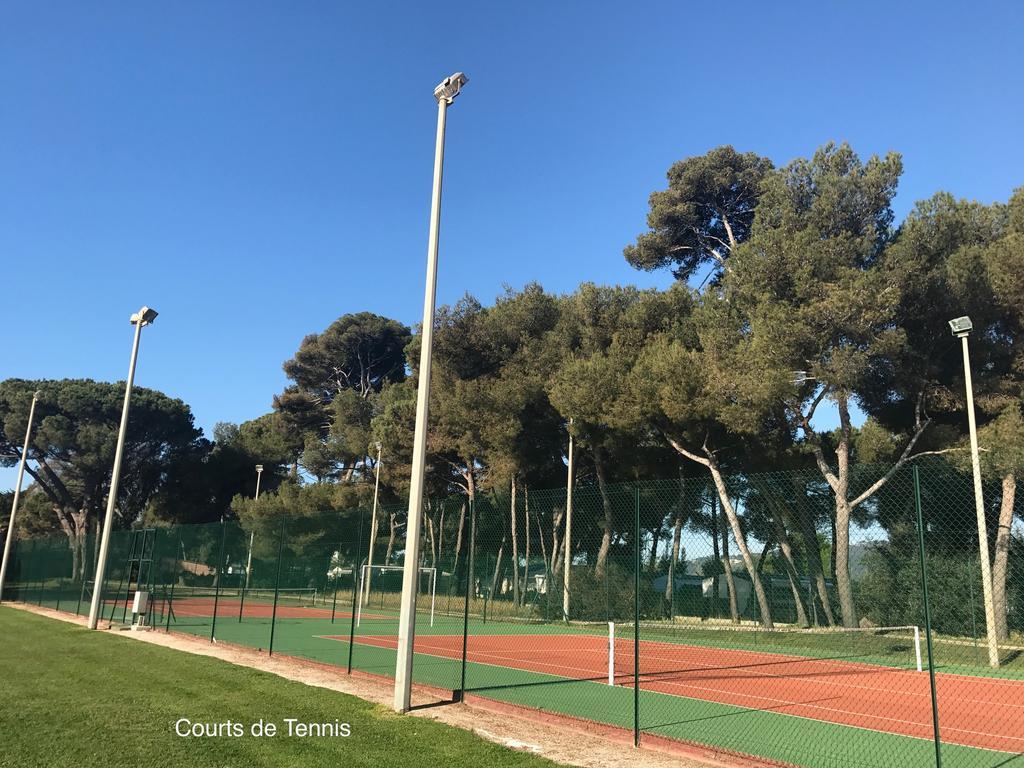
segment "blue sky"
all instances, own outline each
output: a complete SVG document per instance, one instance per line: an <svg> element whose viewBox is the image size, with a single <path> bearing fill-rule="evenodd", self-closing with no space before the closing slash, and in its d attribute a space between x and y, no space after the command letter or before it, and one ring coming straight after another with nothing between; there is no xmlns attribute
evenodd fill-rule
<svg viewBox="0 0 1024 768"><path fill-rule="evenodd" d="M726 143L785 162L831 140L849 140L862 155L898 149L906 165L896 207L901 218L915 201L940 189L985 202L1004 199L1024 181L1022 11L1019 3L818 3L541 2L464 4L303 2L6 3L0 16L0 259L6 319L0 377L123 379L130 345L129 314L145 303L162 313L144 337L137 382L184 399L208 435L216 421L240 421L263 414L285 383L280 367L307 333L319 331L344 312L370 310L415 324L421 311L435 115L432 88L451 71L464 70L472 80L449 114L438 300L451 303L468 290L484 300L531 280L562 293L584 280L664 286L669 279L629 269L620 250L643 229L648 197L672 162ZM13 471L2 472L0 487L13 486Z"/></svg>

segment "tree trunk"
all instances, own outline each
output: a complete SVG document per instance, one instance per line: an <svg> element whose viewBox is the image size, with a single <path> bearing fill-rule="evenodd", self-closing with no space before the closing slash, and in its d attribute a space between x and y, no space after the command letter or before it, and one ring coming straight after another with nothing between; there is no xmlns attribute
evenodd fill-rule
<svg viewBox="0 0 1024 768"><path fill-rule="evenodd" d="M656 573L657 561L657 547L660 539L661 525L660 525L652 530L652 542L649 565L649 569L652 574Z"/></svg>
<svg viewBox="0 0 1024 768"><path fill-rule="evenodd" d="M593 453L596 474L604 512L602 538L595 565L595 576L599 579L603 578L605 574L608 554L610 550L612 530L612 506L607 490L607 481L601 452L599 448L595 446Z"/></svg>
<svg viewBox="0 0 1024 768"><path fill-rule="evenodd" d="M739 549L747 571L752 581L752 586L759 605L762 625L767 629L772 629L773 625L770 608L765 591L758 575L752 558L735 509L730 499L720 470L713 456L708 456L708 465L727 519Z"/></svg>
<svg viewBox="0 0 1024 768"><path fill-rule="evenodd" d="M999 641L1008 639L1008 634L1006 588L1008 565L1008 558L1016 491L1016 481L1015 474L1011 472L1002 477L1002 493L993 560L992 575L993 584L992 589L995 614L995 628Z"/></svg>
<svg viewBox="0 0 1024 768"><path fill-rule="evenodd" d="M444 527L446 508L446 503L442 501L438 524L437 539L437 543L438 559L443 562L444 552Z"/></svg>
<svg viewBox="0 0 1024 768"><path fill-rule="evenodd" d="M517 517L517 485L515 475L513 475L511 482L510 517L510 523L512 554L511 562L512 566L512 576L513 604L518 605L520 601L519 565L518 548Z"/></svg>
<svg viewBox="0 0 1024 768"><path fill-rule="evenodd" d="M381 564L386 565L390 564L397 535L397 512L391 512L389 516L389 526L390 524L389 537L384 562Z"/></svg>
<svg viewBox="0 0 1024 768"><path fill-rule="evenodd" d="M73 579L84 578L85 564L85 542L87 534L88 520L88 510L84 505L82 508L72 513L71 518L73 523L75 540L73 548L73 560L77 562L77 570L75 570L75 565L73 562Z"/></svg>
<svg viewBox="0 0 1024 768"><path fill-rule="evenodd" d="M729 547L728 531L723 529L722 532L722 563L727 586L730 615L731 621L735 624L740 624L740 619L735 580L730 560Z"/></svg>
<svg viewBox="0 0 1024 768"><path fill-rule="evenodd" d="M851 510L845 498L836 495L835 550L835 573L837 590L842 618L843 626L847 628L854 628L858 626L849 565L849 531Z"/></svg>
<svg viewBox="0 0 1024 768"><path fill-rule="evenodd" d="M768 536L757 563L756 568L758 574L762 576L764 566L768 557L775 545L776 541L773 534Z"/></svg>
<svg viewBox="0 0 1024 768"><path fill-rule="evenodd" d="M542 559L544 564L545 574L551 574L551 568L547 554L545 540L543 532L539 513L535 509L534 516L538 533L537 537L541 547L542 553Z"/></svg>
<svg viewBox="0 0 1024 768"><path fill-rule="evenodd" d="M675 517L671 553L669 564L665 592L665 597L669 612L669 619L673 618L674 614L674 591L675 569L679 557L681 541L682 521L683 515L680 509Z"/></svg>
<svg viewBox="0 0 1024 768"><path fill-rule="evenodd" d="M430 513L430 505L428 501L425 517L427 524L427 531L430 549L431 561L431 567L436 568L437 564L437 557L435 531L435 526L433 517Z"/></svg>
<svg viewBox="0 0 1024 768"><path fill-rule="evenodd" d="M553 513L552 522L552 542L551 565L551 571L553 576L557 576L561 573L563 557L560 556L560 541L559 530L566 511L562 509Z"/></svg>
<svg viewBox="0 0 1024 768"><path fill-rule="evenodd" d="M778 542L783 558L796 610L796 623L802 627L809 627L809 622L800 587L800 579L793 555L791 543L780 513L773 506L770 510L775 538Z"/></svg>
<svg viewBox="0 0 1024 768"><path fill-rule="evenodd" d="M461 553L464 530L467 503L465 501L461 506L459 522L457 532L455 551L452 570L453 578L458 573L458 569Z"/></svg>
<svg viewBox="0 0 1024 768"><path fill-rule="evenodd" d="M497 555L490 593L492 599L494 598L501 586L498 581L501 572L501 568L504 551L504 547L506 542L506 536L503 536Z"/></svg>
<svg viewBox="0 0 1024 768"><path fill-rule="evenodd" d="M809 579L813 582L826 622L827 626L834 626L835 622L832 610L826 582L822 567L820 547L812 509L804 503L798 511L798 516L801 526L801 535L803 539ZM798 499L804 499L806 492L806 486L794 480L795 489ZM808 605L809 609L813 611L814 605Z"/></svg>
<svg viewBox="0 0 1024 768"><path fill-rule="evenodd" d="M767 629L773 628L770 609L765 591L758 575L734 506L730 498L719 466L713 451L705 445L703 449L704 455L686 449L680 442L665 433L666 438L672 447L681 455L703 465L709 470L723 508L750 578L759 605L762 625Z"/></svg>

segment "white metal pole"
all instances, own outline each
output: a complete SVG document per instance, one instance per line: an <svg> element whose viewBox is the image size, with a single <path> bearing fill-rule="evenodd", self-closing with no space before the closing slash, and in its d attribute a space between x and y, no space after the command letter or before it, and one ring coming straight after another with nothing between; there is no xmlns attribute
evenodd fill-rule
<svg viewBox="0 0 1024 768"><path fill-rule="evenodd" d="M254 530L250 532L250 539L248 549L246 571L246 576L244 590L249 590L253 549L254 543ZM258 502L260 491L260 485L262 470L262 465L257 465L257 480L254 501Z"/></svg>
<svg viewBox="0 0 1024 768"><path fill-rule="evenodd" d="M570 617L570 569L572 557L571 540L572 515L573 507L574 465L574 439L572 433L573 421L570 417L569 425L568 462L566 500L566 518L565 533L563 545L564 553L563 576L563 620L568 622Z"/></svg>
<svg viewBox="0 0 1024 768"><path fill-rule="evenodd" d="M373 501L367 563L368 573L365 583L360 590L363 604L368 602L371 585L370 580L372 572L373 558L373 551L378 530L378 508L382 447L382 443L377 443L377 460L375 470L375 481Z"/></svg>
<svg viewBox="0 0 1024 768"><path fill-rule="evenodd" d="M433 323L435 306L437 262L446 111L451 99L443 95L438 97L438 112L427 262L426 285L421 332L421 352L418 376L416 421L415 426L402 591L401 599L394 698L394 710L407 713L411 704L413 646L419 565L420 529L425 471L426 438L431 372Z"/></svg>
<svg viewBox="0 0 1024 768"><path fill-rule="evenodd" d="M608 686L615 686L615 677L614 673L615 667L615 626L614 622L608 621Z"/></svg>
<svg viewBox="0 0 1024 768"><path fill-rule="evenodd" d="M979 452L967 334L961 334L970 438L973 480L980 551L980 559L990 667L996 667L1000 665L992 589L991 567L985 515Z"/></svg>
<svg viewBox="0 0 1024 768"><path fill-rule="evenodd" d="M6 574L12 545L15 535L15 523L28 453L36 406L41 391L36 391L33 395L31 402L23 449L19 465L6 538L3 553L3 557L0 563L0 602L3 598L3 592L6 582Z"/></svg>
<svg viewBox="0 0 1024 768"><path fill-rule="evenodd" d="M96 629L101 608L104 577L113 517L120 477L122 458L129 413L130 400L133 384L141 332L145 322L140 315L136 322L129 370L127 379L120 426L117 441L107 505L105 513L99 554L94 577L94 586L88 622L88 629Z"/></svg>
<svg viewBox="0 0 1024 768"><path fill-rule="evenodd" d="M431 593L431 612L430 625L434 627L434 617L436 594L436 586L437 572L436 568L432 568Z"/></svg>

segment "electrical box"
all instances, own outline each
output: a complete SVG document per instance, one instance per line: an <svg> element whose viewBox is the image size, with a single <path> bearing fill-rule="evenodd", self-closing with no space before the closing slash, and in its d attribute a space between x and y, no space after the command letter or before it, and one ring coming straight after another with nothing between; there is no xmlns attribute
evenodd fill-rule
<svg viewBox="0 0 1024 768"><path fill-rule="evenodd" d="M136 591L134 597L132 608L132 612L134 615L145 614L147 613L148 607L149 596L147 591Z"/></svg>

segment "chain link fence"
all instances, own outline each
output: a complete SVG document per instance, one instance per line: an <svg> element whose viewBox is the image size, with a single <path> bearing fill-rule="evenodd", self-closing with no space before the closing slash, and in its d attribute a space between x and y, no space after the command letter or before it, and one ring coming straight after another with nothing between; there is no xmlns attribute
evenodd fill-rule
<svg viewBox="0 0 1024 768"><path fill-rule="evenodd" d="M816 470L725 476L718 485L709 474L646 482L576 487L569 508L566 491L522 488L426 502L418 562L414 681L440 698L480 698L630 732L634 739L686 744L800 766L962 765L990 768L1014 764L1024 751L1024 542L1013 475L984 486L984 506L991 585L982 580L982 550L971 475L940 458L905 467L877 486L885 468L859 468L839 490ZM4 597L85 616L94 591L100 589L103 625L130 625L135 591L151 596L144 622L153 627L377 676L394 676L405 550L405 507L385 506L316 515L113 532L105 584L91 581L98 546L93 536L18 540Z"/></svg>

